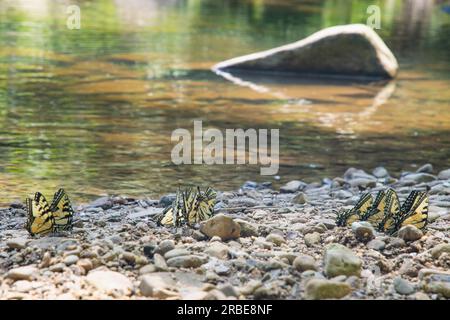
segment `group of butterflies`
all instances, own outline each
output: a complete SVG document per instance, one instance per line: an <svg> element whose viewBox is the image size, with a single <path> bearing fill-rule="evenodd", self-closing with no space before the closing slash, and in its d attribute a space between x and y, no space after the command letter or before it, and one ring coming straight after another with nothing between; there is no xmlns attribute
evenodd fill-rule
<svg viewBox="0 0 450 320"><path fill-rule="evenodd" d="M192 226L202 221L209 219L214 213L214 208L216 201L216 192L209 186L203 193L198 186L197 188L189 188L183 191L178 189L175 200L173 201L171 205L167 206L158 218L159 225L177 227L185 224Z"/></svg>
<svg viewBox="0 0 450 320"><path fill-rule="evenodd" d="M409 195L403 204L400 206L398 195L393 189L390 188L385 191L383 190L379 191L375 200L369 192L362 195L362 196L353 208L348 210L344 210L338 213L336 220L338 226L343 226L350 225L356 221L367 221L373 225L377 231L384 232L388 234L394 234L402 227L406 225L413 225L420 229L424 229L427 226L429 198L427 192L414 190Z"/></svg>
<svg viewBox="0 0 450 320"><path fill-rule="evenodd" d="M44 196L39 192L35 193L34 199L28 198L26 200L26 209L28 218L25 227L31 235L45 235L45 234L72 230L73 217L74 211L72 207L68 196L63 189L59 189L54 195L53 201L49 204Z"/></svg>

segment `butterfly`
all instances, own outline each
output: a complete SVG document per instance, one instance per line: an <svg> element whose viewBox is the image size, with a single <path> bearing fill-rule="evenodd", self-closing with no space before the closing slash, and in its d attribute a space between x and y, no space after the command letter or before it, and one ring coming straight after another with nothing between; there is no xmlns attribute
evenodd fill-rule
<svg viewBox="0 0 450 320"><path fill-rule="evenodd" d="M413 190L410 194L405 201L400 210L401 213L397 220L396 219L394 230L397 231L402 227L408 225L413 225L420 229L422 229L426 227L428 220L428 212L429 198L427 193L419 191Z"/></svg>
<svg viewBox="0 0 450 320"><path fill-rule="evenodd" d="M40 192L36 192L34 199L26 198L26 207L28 218L25 226L28 232L32 235L38 235L36 234L44 235L49 233L53 231L54 221L53 215L50 209L50 206L44 196Z"/></svg>
<svg viewBox="0 0 450 320"><path fill-rule="evenodd" d="M352 209L344 210L338 213L336 218L336 222L337 226L343 226L350 225L354 222L360 220L362 216L364 216L371 207L373 203L373 199L370 193L364 193L354 207Z"/></svg>
<svg viewBox="0 0 450 320"><path fill-rule="evenodd" d="M185 218L183 213L183 209L181 199L182 201L182 195L180 190L178 190L176 195L176 199L172 202L172 204L166 207L162 213L160 217L158 223L164 226L171 226L178 227L184 222Z"/></svg>
<svg viewBox="0 0 450 320"><path fill-rule="evenodd" d="M386 203L386 192L382 190L380 191L379 191L372 205L368 211L361 217L361 220L370 222L373 226L377 226L382 220L384 216L384 211Z"/></svg>
<svg viewBox="0 0 450 320"><path fill-rule="evenodd" d="M186 218L188 222L188 224L193 225L202 221L209 219L213 215L214 211L214 207L216 200L216 193L213 189L209 187L202 193L199 187L197 187L197 194L191 189L185 192L184 202Z"/></svg>
<svg viewBox="0 0 450 320"><path fill-rule="evenodd" d="M400 214L400 204L399 199L397 193L393 189L389 188L386 192L385 206L384 208L383 217L376 227L377 231L385 232L390 234L393 227Z"/></svg>
<svg viewBox="0 0 450 320"><path fill-rule="evenodd" d="M178 190L177 193L176 198L172 204L165 208L158 220L159 224L166 226L173 226L177 227L185 223L192 225L208 219L213 215L216 196L216 192L211 188L208 187L203 193L198 186L197 190L190 188L184 191Z"/></svg>
<svg viewBox="0 0 450 320"><path fill-rule="evenodd" d="M57 232L65 230L71 230L73 226L72 224L74 211L72 207L68 196L64 189L59 189L55 194L51 206L50 204L50 209L53 215L54 221L53 231Z"/></svg>

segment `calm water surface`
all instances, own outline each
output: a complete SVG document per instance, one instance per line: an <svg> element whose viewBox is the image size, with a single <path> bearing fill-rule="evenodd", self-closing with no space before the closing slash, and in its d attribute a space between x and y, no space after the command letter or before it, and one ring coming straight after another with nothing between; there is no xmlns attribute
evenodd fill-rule
<svg viewBox="0 0 450 320"><path fill-rule="evenodd" d="M280 183L293 179L315 180L340 175L351 165L369 170L381 164L396 173L430 161L437 170L450 166L450 16L445 9L445 1L409 0L362 1L334 0L287 1L263 0L232 1L218 0L98 0L94 1L0 0L0 203L5 204L39 190L52 194L58 186L64 186L79 203L103 194L123 194L154 197L172 191L180 184L209 184L222 189L234 189L246 180L275 181L270 177L260 177L258 166L175 166L170 162L171 132L177 128L193 129L193 119L200 119L207 128L280 128ZM349 23L363 23L367 20L366 8L375 3L382 8L381 30L377 31L398 58L401 69L398 79L389 83L348 83L313 81L303 79L251 77L246 80L266 89L264 93L231 82L213 73L209 68L219 61L295 41L325 27ZM81 7L81 30L69 30L66 26L66 6L76 3Z"/></svg>

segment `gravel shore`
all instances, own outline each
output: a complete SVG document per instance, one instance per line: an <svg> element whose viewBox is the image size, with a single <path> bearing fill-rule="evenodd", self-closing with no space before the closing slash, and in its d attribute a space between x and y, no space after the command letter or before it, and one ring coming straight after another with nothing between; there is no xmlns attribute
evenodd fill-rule
<svg viewBox="0 0 450 320"><path fill-rule="evenodd" d="M405 172L399 177L391 177L382 166L369 173L350 167L342 177L307 184L301 181L291 181L277 190L272 189L270 183L247 182L236 192L218 192L215 216L197 227L167 228L156 225L154 218L174 198L171 194L156 200L121 197L103 197L77 208L73 232L43 237L31 237L23 227L26 219L26 213L22 203L14 203L8 208L0 209L0 299L362 299L450 299L450 169L435 173L431 165L424 165L415 172ZM395 237L376 232L364 223L342 228L336 226L334 210L351 207L360 197L362 190L375 193L388 186L395 188L402 202L413 189L430 190L429 224L423 232L413 227L409 228Z"/></svg>

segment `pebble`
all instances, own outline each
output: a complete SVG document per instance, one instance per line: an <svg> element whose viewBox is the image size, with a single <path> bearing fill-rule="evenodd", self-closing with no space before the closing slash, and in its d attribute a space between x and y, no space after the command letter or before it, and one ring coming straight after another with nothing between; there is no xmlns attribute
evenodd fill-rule
<svg viewBox="0 0 450 320"><path fill-rule="evenodd" d="M229 250L228 246L220 242L211 242L207 247L204 252L208 255L220 259L224 259L222 260L228 259Z"/></svg>
<svg viewBox="0 0 450 320"><path fill-rule="evenodd" d="M25 248L26 247L29 240L25 238L15 238L8 240L7 243L6 243L9 248L14 249L20 250Z"/></svg>
<svg viewBox="0 0 450 320"><path fill-rule="evenodd" d="M200 231L209 237L218 236L224 241L240 238L240 225L234 221L231 217L221 214L215 216L202 223L200 227Z"/></svg>
<svg viewBox="0 0 450 320"><path fill-rule="evenodd" d="M329 277L334 277L340 275L344 275L349 276L353 275L358 276L361 274L362 262L359 257L354 254L352 250L342 245L334 243L327 246L324 256L324 268L325 274Z"/></svg>
<svg viewBox="0 0 450 320"><path fill-rule="evenodd" d="M183 268L196 268L207 262L207 261L208 260L201 256L195 255L186 255L182 256L178 256L171 258L166 261L168 266L170 267Z"/></svg>
<svg viewBox="0 0 450 320"><path fill-rule="evenodd" d="M312 270L317 271L318 269L317 263L313 257L308 255L299 255L299 256L295 258L293 262L293 266L297 271L301 272L309 270Z"/></svg>
<svg viewBox="0 0 450 320"><path fill-rule="evenodd" d="M190 253L190 251L186 249L182 248L176 248L174 249L169 251L164 254L164 258L167 260L175 257L189 255Z"/></svg>
<svg viewBox="0 0 450 320"><path fill-rule="evenodd" d="M386 243L384 241L376 239L373 239L367 243L367 248L372 249L377 251L381 251L385 249L386 245Z"/></svg>
<svg viewBox="0 0 450 320"><path fill-rule="evenodd" d="M75 264L79 261L79 257L75 255L69 255L65 257L63 262L64 262L65 265L68 266Z"/></svg>
<svg viewBox="0 0 450 320"><path fill-rule="evenodd" d="M243 237L247 237L258 236L258 227L255 225L244 220L240 219L234 219L235 222L239 224L240 228L240 236Z"/></svg>
<svg viewBox="0 0 450 320"><path fill-rule="evenodd" d="M418 169L415 171L418 173L432 173L433 171L433 165L428 163L429 164L426 164L422 166Z"/></svg>
<svg viewBox="0 0 450 320"><path fill-rule="evenodd" d="M302 192L299 192L292 200L292 202L295 204L300 204L302 205L308 202L308 199L306 195Z"/></svg>
<svg viewBox="0 0 450 320"><path fill-rule="evenodd" d="M315 245L320 243L321 241L321 237L319 233L317 232L312 232L314 233L309 233L304 236L304 240L306 245L309 247L311 247Z"/></svg>
<svg viewBox="0 0 450 320"><path fill-rule="evenodd" d="M58 263L56 264L55 264L51 266L50 266L49 270L53 272L58 272L56 273L63 272L65 270L66 266L66 264L62 263Z"/></svg>
<svg viewBox="0 0 450 320"><path fill-rule="evenodd" d="M372 172L373 175L378 178L385 178L389 176L389 174L387 170L383 167L376 167Z"/></svg>
<svg viewBox="0 0 450 320"><path fill-rule="evenodd" d="M147 274L142 277L139 287L140 292L143 296L164 299L170 298L178 296L178 294L175 288L173 281L170 281L168 276L165 277L159 274Z"/></svg>
<svg viewBox="0 0 450 320"><path fill-rule="evenodd" d="M167 271L168 269L168 267L165 258L161 255L157 253L153 255L154 263L154 269L157 271ZM170 250L169 252L171 252Z"/></svg>
<svg viewBox="0 0 450 320"><path fill-rule="evenodd" d="M416 227L412 225L407 225L403 227L398 231L398 237L403 240L407 242L410 241L415 241L421 239L423 236L423 232L419 229Z"/></svg>
<svg viewBox="0 0 450 320"><path fill-rule="evenodd" d="M276 245L277 246L281 246L282 244L286 243L285 239L281 235L273 233L271 233L266 237L266 241L268 241Z"/></svg>
<svg viewBox="0 0 450 320"><path fill-rule="evenodd" d="M307 185L307 184L301 181L297 180L293 180L284 185L280 188L280 192L283 193L294 193L298 191L303 190Z"/></svg>
<svg viewBox="0 0 450 320"><path fill-rule="evenodd" d="M443 180L450 180L450 169L448 169L441 171L438 175L438 179Z"/></svg>
<svg viewBox="0 0 450 320"><path fill-rule="evenodd" d="M344 282L335 281L331 280L319 279L312 279L307 282L305 290L305 295L306 299L314 300L329 299L340 299L346 296L352 292L352 289L350 285Z"/></svg>
<svg viewBox="0 0 450 320"><path fill-rule="evenodd" d="M133 284L129 278L122 274L114 271L92 270L86 277L87 282L99 290L104 292L108 294L118 295L122 295L127 296L132 294L133 288Z"/></svg>
<svg viewBox="0 0 450 320"><path fill-rule="evenodd" d="M39 271L36 267L32 266L22 266L24 267L20 267L12 269L6 274L6 278L8 278L14 280L32 280L36 278L39 273Z"/></svg>
<svg viewBox="0 0 450 320"><path fill-rule="evenodd" d="M352 224L351 228L355 235L356 239L357 239L362 242L367 242L375 238L375 231L373 227L369 222L365 221L359 221L352 223Z"/></svg>
<svg viewBox="0 0 450 320"><path fill-rule="evenodd" d="M431 249L431 255L433 259L438 259L443 253L447 253L450 254L450 244L448 243L442 243L437 245Z"/></svg>
<svg viewBox="0 0 450 320"><path fill-rule="evenodd" d="M160 254L163 255L167 252L172 250L175 249L175 244L173 240L164 240L159 243L159 245L155 248L155 252Z"/></svg>
<svg viewBox="0 0 450 320"><path fill-rule="evenodd" d="M156 268L155 265L151 264L149 264L144 266L139 269L139 274L142 275L150 273L156 272Z"/></svg>
<svg viewBox="0 0 450 320"><path fill-rule="evenodd" d="M406 280L400 277L396 277L398 278L395 278L393 283L394 285L394 287L397 293L404 295L409 295L414 293L415 291L415 289L413 285Z"/></svg>

